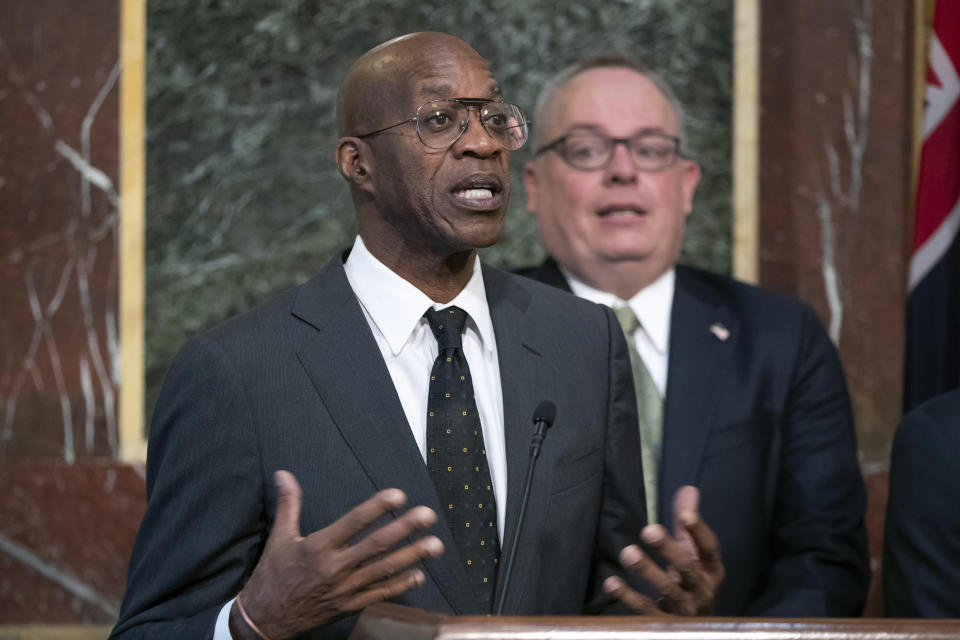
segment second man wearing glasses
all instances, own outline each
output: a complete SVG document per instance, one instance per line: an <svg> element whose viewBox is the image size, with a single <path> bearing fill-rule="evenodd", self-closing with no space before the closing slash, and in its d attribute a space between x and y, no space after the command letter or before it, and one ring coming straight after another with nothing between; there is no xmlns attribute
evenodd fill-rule
<svg viewBox="0 0 960 640"><path fill-rule="evenodd" d="M534 116L533 159L525 168L528 209L536 215L550 259L521 273L614 308L629 341L637 397L649 520L675 527L674 493L683 484L701 488L701 513L717 534L728 573L717 596L717 614L767 616L857 616L862 611L869 580L864 526L865 492L858 465L850 404L839 359L821 324L808 306L705 271L676 265L700 175L699 166L684 154L683 112L668 85L637 62L620 56L588 60L559 73L542 92Z"/></svg>

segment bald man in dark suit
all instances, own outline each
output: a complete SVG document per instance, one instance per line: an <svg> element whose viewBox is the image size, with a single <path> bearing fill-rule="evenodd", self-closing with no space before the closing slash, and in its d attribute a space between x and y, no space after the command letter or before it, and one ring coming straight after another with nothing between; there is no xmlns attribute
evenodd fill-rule
<svg viewBox="0 0 960 640"><path fill-rule="evenodd" d="M635 610L658 612L657 603L628 586L617 555L633 546L644 524L643 485L637 459L636 411L625 342L612 312L546 286L481 265L476 250L498 241L509 193L509 153L526 141L526 124L520 108L505 102L485 60L464 42L446 34L419 32L375 47L352 66L340 90L337 163L351 190L360 234L349 252L335 258L312 280L188 342L169 371L151 427L147 469L148 506L131 561L127 591L114 638L345 638L363 606L385 600L451 614L488 614L502 597L506 614L577 614L609 593ZM691 510L687 530L713 558L698 564L685 543L661 535L653 542L685 577L680 585L650 562L635 574L664 592L660 605L682 613L704 613L723 573L711 533ZM543 400L554 400L558 409L534 479L512 581L508 587L497 565L513 551L536 406Z"/></svg>

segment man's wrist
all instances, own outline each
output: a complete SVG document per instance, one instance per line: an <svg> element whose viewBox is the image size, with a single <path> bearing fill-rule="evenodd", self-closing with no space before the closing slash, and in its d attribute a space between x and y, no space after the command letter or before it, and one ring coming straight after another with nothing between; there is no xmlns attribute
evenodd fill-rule
<svg viewBox="0 0 960 640"><path fill-rule="evenodd" d="M262 635L256 628L252 621L244 613L238 597L234 601L231 607L229 615L229 629L233 640L271 640Z"/></svg>

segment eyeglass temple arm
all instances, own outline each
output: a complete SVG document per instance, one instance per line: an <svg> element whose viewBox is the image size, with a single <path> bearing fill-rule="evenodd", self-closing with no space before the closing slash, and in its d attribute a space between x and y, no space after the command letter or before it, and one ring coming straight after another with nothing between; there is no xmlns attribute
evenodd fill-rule
<svg viewBox="0 0 960 640"><path fill-rule="evenodd" d="M363 134L354 136L354 137L359 138L365 138L377 134L381 133L390 129L398 127L411 122L416 122L417 118L418 117L414 116L406 120L377 130Z"/></svg>

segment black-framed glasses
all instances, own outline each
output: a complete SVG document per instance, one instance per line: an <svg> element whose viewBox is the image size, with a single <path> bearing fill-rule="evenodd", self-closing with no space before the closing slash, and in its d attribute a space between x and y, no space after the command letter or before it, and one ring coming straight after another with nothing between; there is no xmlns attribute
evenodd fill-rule
<svg viewBox="0 0 960 640"><path fill-rule="evenodd" d="M527 140L529 132L529 122L517 105L493 100L473 98L451 98L428 101L419 106L414 116L406 120L356 137L366 138L409 123L415 123L419 139L426 146L432 149L446 149L455 143L469 127L469 109L474 108L477 112L481 125L488 135L505 149L512 151L519 150Z"/></svg>
<svg viewBox="0 0 960 640"><path fill-rule="evenodd" d="M568 165L575 169L584 171L605 169L612 160L617 145L622 144L628 149L630 158L637 170L654 172L664 170L672 166L682 156L679 137L656 131L643 130L628 138L615 138L595 131L585 130L575 130L534 151L536 156L549 151L557 151Z"/></svg>

